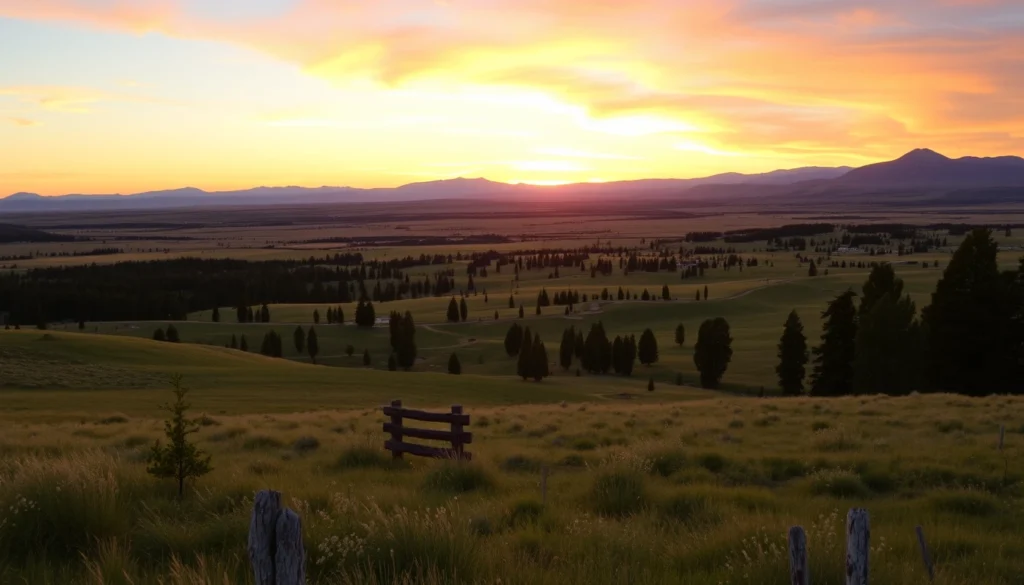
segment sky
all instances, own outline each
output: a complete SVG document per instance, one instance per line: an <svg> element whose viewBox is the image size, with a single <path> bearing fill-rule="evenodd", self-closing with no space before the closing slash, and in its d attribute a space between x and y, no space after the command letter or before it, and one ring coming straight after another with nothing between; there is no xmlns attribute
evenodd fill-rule
<svg viewBox="0 0 1024 585"><path fill-rule="evenodd" d="M463 176L542 184L709 175L725 171L759 172L804 166L858 166L895 157L925 146L951 156L1024 154L1024 0L0 0L0 193L129 193L190 186L219 191L266 185L391 186Z"/></svg>

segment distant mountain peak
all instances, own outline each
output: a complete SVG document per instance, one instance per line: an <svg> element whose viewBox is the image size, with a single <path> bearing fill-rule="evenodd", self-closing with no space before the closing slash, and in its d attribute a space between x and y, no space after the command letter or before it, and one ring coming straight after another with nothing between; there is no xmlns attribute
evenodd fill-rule
<svg viewBox="0 0 1024 585"><path fill-rule="evenodd" d="M43 197L37 193L23 192L19 192L10 195L5 198L6 199L14 201L21 200L31 200L40 199Z"/></svg>
<svg viewBox="0 0 1024 585"><path fill-rule="evenodd" d="M951 160L947 157L933 150L926 148L918 148L906 154L898 159L900 161L931 162L939 162Z"/></svg>

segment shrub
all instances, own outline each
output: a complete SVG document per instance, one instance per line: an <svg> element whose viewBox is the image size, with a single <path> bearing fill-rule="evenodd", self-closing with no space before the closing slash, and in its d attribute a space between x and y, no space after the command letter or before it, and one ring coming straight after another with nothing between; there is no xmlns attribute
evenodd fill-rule
<svg viewBox="0 0 1024 585"><path fill-rule="evenodd" d="M685 467L686 463L686 458L683 452L676 450L666 450L652 454L651 461L651 472L664 477L668 477Z"/></svg>
<svg viewBox="0 0 1024 585"><path fill-rule="evenodd" d="M584 467L586 463L585 459L581 455L575 454L570 454L561 459L558 464L565 467Z"/></svg>
<svg viewBox="0 0 1024 585"><path fill-rule="evenodd" d="M658 515L665 519L690 525L711 523L718 520L718 512L713 506L709 497L705 493L685 491L675 493L658 504Z"/></svg>
<svg viewBox="0 0 1024 585"><path fill-rule="evenodd" d="M869 489L857 474L844 470L831 469L818 471L811 476L810 489L814 495L826 495L838 498L867 498L871 493Z"/></svg>
<svg viewBox="0 0 1024 585"><path fill-rule="evenodd" d="M343 449L333 467L338 470L373 468L380 468L388 466L391 461L391 456L379 449L366 445L354 445Z"/></svg>
<svg viewBox="0 0 1024 585"><path fill-rule="evenodd" d="M233 427L217 433L210 434L209 441L220 442L232 439L247 433L249 429L242 427Z"/></svg>
<svg viewBox="0 0 1024 585"><path fill-rule="evenodd" d="M306 453L314 451L319 448L320 444L319 440L315 437L309 436L299 437L293 444L292 449L299 453Z"/></svg>
<svg viewBox="0 0 1024 585"><path fill-rule="evenodd" d="M244 441L242 445L243 449L253 451L257 450L276 449L283 448L284 444L279 440L275 438L262 435L258 435L249 438Z"/></svg>
<svg viewBox="0 0 1024 585"><path fill-rule="evenodd" d="M97 424L101 425L122 424L129 422L128 418L122 415L114 415L98 420Z"/></svg>
<svg viewBox="0 0 1024 585"><path fill-rule="evenodd" d="M961 420L945 420L936 422L935 425L937 430L942 433L949 433L955 431L961 431L965 428Z"/></svg>
<svg viewBox="0 0 1024 585"><path fill-rule="evenodd" d="M510 528L516 528L524 525L535 524L544 512L544 505L540 502L530 499L514 502L504 513L502 522L505 527Z"/></svg>
<svg viewBox="0 0 1024 585"><path fill-rule="evenodd" d="M832 426L828 422L822 421L816 421L812 423L812 431L822 431L830 428ZM817 406L819 405L814 405Z"/></svg>
<svg viewBox="0 0 1024 585"><path fill-rule="evenodd" d="M770 457L764 460L763 463L766 469L768 476L772 481L779 482L783 482L792 479L805 476L808 471L807 467L803 462L792 459Z"/></svg>
<svg viewBox="0 0 1024 585"><path fill-rule="evenodd" d="M597 444L593 440L584 438L576 439L573 444L573 448L580 451L589 451L593 450L597 448Z"/></svg>
<svg viewBox="0 0 1024 585"><path fill-rule="evenodd" d="M814 442L815 446L818 450L829 452L835 452L855 450L859 448L859 443L846 432L844 428L840 427L824 429L815 433L815 438Z"/></svg>
<svg viewBox="0 0 1024 585"><path fill-rule="evenodd" d="M726 461L725 457L717 453L707 453L696 456L696 460L699 465L711 472L716 473L720 472L726 467Z"/></svg>
<svg viewBox="0 0 1024 585"><path fill-rule="evenodd" d="M494 487L495 483L489 474L478 465L462 461L443 461L428 472L424 481L424 488L430 491L450 493L463 493L481 490L488 490Z"/></svg>
<svg viewBox="0 0 1024 585"><path fill-rule="evenodd" d="M729 422L728 428L733 429L740 429L744 427L744 421L739 419L735 419Z"/></svg>
<svg viewBox="0 0 1024 585"><path fill-rule="evenodd" d="M541 464L537 461L522 455L514 455L505 459L501 464L501 469L508 472L535 472L540 470Z"/></svg>
<svg viewBox="0 0 1024 585"><path fill-rule="evenodd" d="M643 476L633 471L618 470L603 472L596 477L590 491L590 502L595 512L604 516L622 517L634 514L642 510L647 504L647 494Z"/></svg>

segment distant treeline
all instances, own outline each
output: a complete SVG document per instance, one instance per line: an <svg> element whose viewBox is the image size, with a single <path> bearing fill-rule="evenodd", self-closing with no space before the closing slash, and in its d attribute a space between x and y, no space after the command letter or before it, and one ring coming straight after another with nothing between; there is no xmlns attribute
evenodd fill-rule
<svg viewBox="0 0 1024 585"><path fill-rule="evenodd" d="M401 236L397 235L383 236L334 237L306 240L297 243L311 244L349 243L355 245L368 246L375 245L408 246L444 245L453 244L486 244L509 243L513 241L507 237L495 234L484 234L482 235L456 236Z"/></svg>
<svg viewBox="0 0 1024 585"><path fill-rule="evenodd" d="M12 243L19 242L34 243L57 242L71 242L79 239L74 236L57 234L37 229L11 224L0 224L0 243Z"/></svg>
<svg viewBox="0 0 1024 585"><path fill-rule="evenodd" d="M792 224L771 228L763 228L744 230L736 230L725 232L724 240L728 243L747 243L751 242L796 237L806 237L836 232L836 225L829 223L815 223L813 224Z"/></svg>

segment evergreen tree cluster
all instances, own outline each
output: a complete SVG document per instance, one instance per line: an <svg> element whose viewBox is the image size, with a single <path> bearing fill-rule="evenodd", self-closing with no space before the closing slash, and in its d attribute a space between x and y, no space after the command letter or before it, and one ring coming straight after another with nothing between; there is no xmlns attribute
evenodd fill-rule
<svg viewBox="0 0 1024 585"><path fill-rule="evenodd" d="M376 313L372 302L360 300L355 310L355 324L360 327L367 328L371 328L375 325L376 319Z"/></svg>
<svg viewBox="0 0 1024 585"><path fill-rule="evenodd" d="M525 327L517 361L517 374L525 380L532 379L538 382L550 375L548 358L545 346L538 334L531 334L530 327Z"/></svg>
<svg viewBox="0 0 1024 585"><path fill-rule="evenodd" d="M337 324L341 325L345 323L344 317L344 313L340 305L336 307L328 307L326 315L327 323L330 324Z"/></svg>
<svg viewBox="0 0 1024 585"><path fill-rule="evenodd" d="M264 356L280 358L283 356L283 349L282 340L279 334L272 330L265 334L261 345L260 352Z"/></svg>

